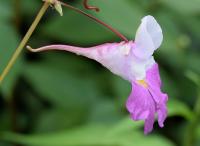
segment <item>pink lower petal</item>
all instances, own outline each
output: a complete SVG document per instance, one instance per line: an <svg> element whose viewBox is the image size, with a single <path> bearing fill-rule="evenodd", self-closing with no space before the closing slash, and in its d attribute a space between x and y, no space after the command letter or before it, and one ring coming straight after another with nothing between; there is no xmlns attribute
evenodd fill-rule
<svg viewBox="0 0 200 146"><path fill-rule="evenodd" d="M144 120L145 122L145 127L144 129L145 133L148 133L153 130L154 116L156 110L156 106L154 101L148 90L142 86L134 82L132 84L132 91L127 101L126 106L128 111L130 112L131 116L132 119L137 121L138 120Z"/></svg>
<svg viewBox="0 0 200 146"><path fill-rule="evenodd" d="M159 65L155 64L147 71L147 77L146 79L149 86L148 88L153 98L156 103L156 111L158 114L158 122L160 127L162 127L165 125L163 124L167 116L167 110L166 103L168 99L168 98L167 94L162 93L161 88L160 90L161 86L161 82L159 73L158 66Z"/></svg>

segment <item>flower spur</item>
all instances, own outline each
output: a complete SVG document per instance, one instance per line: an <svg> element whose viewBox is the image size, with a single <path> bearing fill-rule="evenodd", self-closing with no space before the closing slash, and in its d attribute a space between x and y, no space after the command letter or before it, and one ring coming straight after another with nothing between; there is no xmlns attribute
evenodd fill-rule
<svg viewBox="0 0 200 146"><path fill-rule="evenodd" d="M130 114L132 119L136 121L139 120L145 120L144 133L146 134L152 131L155 117L156 112L157 113L159 126L162 127L164 126L164 122L167 116L167 110L166 103L168 99L167 94L162 93L161 88L161 81L159 73L158 65L155 61L153 55L154 51L159 48L163 40L163 36L161 28L153 16L145 16L142 21L138 29L136 34L135 41L130 41L126 42L124 41L117 43L107 43L89 48L85 48L66 45L52 45L41 47L42 48L32 49L31 47L27 47L30 51L34 52L38 52L50 50L62 50L67 51L81 55L97 61L113 73L120 76L131 83L132 87L132 90L130 94L126 103L126 107Z"/></svg>

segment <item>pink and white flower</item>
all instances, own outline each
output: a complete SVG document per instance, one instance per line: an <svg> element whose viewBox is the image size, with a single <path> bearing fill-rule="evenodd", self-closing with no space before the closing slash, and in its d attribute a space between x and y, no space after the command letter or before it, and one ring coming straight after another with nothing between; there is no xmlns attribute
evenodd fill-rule
<svg viewBox="0 0 200 146"><path fill-rule="evenodd" d="M131 83L132 87L131 93L127 101L126 106L133 120L145 120L144 132L148 133L152 131L156 112L158 116L158 122L160 127L164 126L164 122L167 116L167 112L166 103L168 99L167 94L162 93L161 88L161 81L158 66L154 59L153 54L155 50L159 48L163 40L163 36L161 28L155 19L151 16L145 16L142 21L138 29L136 34L135 41L124 42L116 43L108 43L88 48L84 48L66 45L55 45L45 46L37 49L33 49L29 48L32 52L37 52L49 50L62 50L72 52L89 58L95 60L100 63L105 67L115 74L120 76Z"/></svg>

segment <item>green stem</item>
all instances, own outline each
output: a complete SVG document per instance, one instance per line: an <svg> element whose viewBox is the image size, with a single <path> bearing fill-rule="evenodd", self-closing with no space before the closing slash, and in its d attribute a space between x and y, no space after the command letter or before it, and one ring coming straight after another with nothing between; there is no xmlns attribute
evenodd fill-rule
<svg viewBox="0 0 200 146"><path fill-rule="evenodd" d="M200 93L198 90L198 94L196 103L194 109L194 117L192 121L190 123L188 129L186 136L187 134L187 136L185 140L186 140L185 142L185 146L194 146L197 139L196 134L197 136L197 131L200 119Z"/></svg>
<svg viewBox="0 0 200 146"><path fill-rule="evenodd" d="M44 14L49 6L49 2L45 2L39 12L31 26L24 37L14 53L8 64L3 71L3 72L0 77L0 86L5 77L8 73L14 64L16 60L20 54L26 44L31 36L33 32L37 26L41 19Z"/></svg>

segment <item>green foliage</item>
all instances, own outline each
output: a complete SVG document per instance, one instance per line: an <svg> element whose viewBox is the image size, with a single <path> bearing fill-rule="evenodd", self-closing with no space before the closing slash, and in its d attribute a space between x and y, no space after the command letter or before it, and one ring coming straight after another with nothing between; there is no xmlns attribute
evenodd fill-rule
<svg viewBox="0 0 200 146"><path fill-rule="evenodd" d="M190 109L183 103L179 101L175 100L174 101L173 99L169 101L168 104L169 116L174 116L178 115L181 116L190 121L191 120L192 120L194 115Z"/></svg>
<svg viewBox="0 0 200 146"><path fill-rule="evenodd" d="M189 14L199 14L200 12L199 8L200 2L199 0L192 0L194 1L186 0L175 0L177 1L171 0L162 0L161 2L165 4L167 6L171 8L180 13L188 15Z"/></svg>
<svg viewBox="0 0 200 146"><path fill-rule="evenodd" d="M7 63L11 57L13 53L19 39L19 35L16 32L14 26L9 23L10 20L12 16L11 9L6 3L2 2L1 1L0 11L1 9L0 18L0 31L1 29L0 38L1 41L0 46L0 57L1 59L0 72L2 72ZM16 80L20 70L20 62L19 60L14 68L13 68L11 73L9 74L8 79L6 79L2 87L2 91L6 94L10 94L12 87Z"/></svg>
<svg viewBox="0 0 200 146"><path fill-rule="evenodd" d="M101 42L115 38L115 35L105 29L102 29L102 26L100 26L88 18L84 17L84 16L70 10L69 9L62 18L58 17L53 18L50 22L46 22L46 24L42 27L46 28L44 30L45 35L52 38L59 39L63 41L69 41L75 43L77 43L83 45L90 45L92 40L97 43L101 43ZM97 13L95 12L90 13L92 14L104 22L119 30L119 31L123 33L132 39L134 38L134 35L138 26L140 22L140 18L144 15L142 11L136 5L132 4L131 6L129 1L114 0L114 5L120 6L121 11L119 11L119 7L113 7L113 0L107 0L107 2L106 3L99 1L91 1L91 4L99 6L101 8L101 12ZM126 22L123 21L119 18L125 18ZM80 24L85 24L83 25L80 28ZM65 19L68 21L63 21L63 19ZM116 15L111 15L114 13ZM85 34L89 34L90 35L85 35ZM65 28L64 32L63 28ZM109 12L112 11L112 13Z"/></svg>
<svg viewBox="0 0 200 146"><path fill-rule="evenodd" d="M23 144L25 144L33 146L55 146L53 145L62 146L75 146L92 145L90 146L100 145L104 146L109 145L130 146L128 145L136 144L139 146L150 145L161 146L159 145L168 146L173 146L173 144L167 140L159 136L151 135L153 136L148 136L148 137L132 129L125 132L123 131L117 131L120 133L113 133L111 135L112 130L112 126L94 125L89 125L91 126L86 126L71 130L72 131L65 131L57 133L44 135L28 136L18 135L9 133L5 133L4 138L10 141L11 141Z"/></svg>
<svg viewBox="0 0 200 146"><path fill-rule="evenodd" d="M200 17L199 0L158 0L98 0L89 2L89 3L100 8L100 12L85 10L118 30L130 39L134 39L134 35L142 17L149 14L155 16L162 27L164 36L164 41L160 49L156 50L155 59L160 65L160 71L163 84L163 91L169 94L168 110L169 114L168 118L163 129L158 129L158 124L155 122L155 129L153 133L147 136L143 135L143 121L134 122L130 119L125 108L125 102L131 91L131 87L128 82L114 75L99 64L79 56L65 52L57 52L34 54L27 51L24 51L1 86L0 105L0 146L10 146L11 142L33 146L80 146L109 145L128 146L132 145L143 146L151 145L156 146L164 146L183 145L184 139L180 138L182 133L186 133L185 128L194 119L195 113L191 110L196 102L197 92L197 85L199 85L200 71L200 55L199 51L200 45L199 41L200 37ZM60 17L53 9L49 9L36 31L30 40L29 45L36 47L54 43L71 44L79 46L90 46L108 42L119 41L119 39L110 31L82 15L64 7L64 16ZM8 62L24 33L30 25L34 17L41 6L41 0L36 1L30 0L16 0L19 4L20 8L20 12L14 12L17 10L11 1L1 0L0 5L0 71L2 72ZM65 1L79 8L83 8L80 1ZM14 18L20 21L19 26L15 24ZM200 133L198 129L197 138L200 139Z"/></svg>

